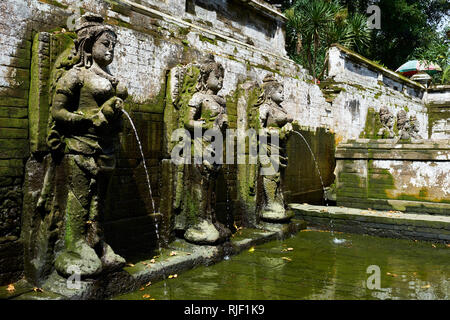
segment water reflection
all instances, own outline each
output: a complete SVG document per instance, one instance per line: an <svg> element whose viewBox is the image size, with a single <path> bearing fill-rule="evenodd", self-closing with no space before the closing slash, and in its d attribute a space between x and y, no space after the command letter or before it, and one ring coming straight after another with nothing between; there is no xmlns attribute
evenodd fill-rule
<svg viewBox="0 0 450 320"><path fill-rule="evenodd" d="M256 299L260 300L293 299L449 299L450 266L448 262L450 249L444 245L438 245L434 248L430 243L390 239L359 235L342 234L338 237L346 241L339 244L333 243L334 236L326 232L301 232L296 236L283 241L275 241L256 247L253 252L245 252L212 266L194 269L179 275L177 279L167 281L170 290L170 296L164 295L162 284L157 283L146 289L118 297L116 299L141 299L146 292L156 299ZM367 281L370 275L367 268L372 265L378 266L380 271L380 288L371 290L367 286Z"/></svg>

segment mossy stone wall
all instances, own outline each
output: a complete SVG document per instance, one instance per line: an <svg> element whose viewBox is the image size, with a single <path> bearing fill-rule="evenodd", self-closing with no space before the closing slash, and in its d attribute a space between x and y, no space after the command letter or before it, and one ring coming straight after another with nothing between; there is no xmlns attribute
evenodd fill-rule
<svg viewBox="0 0 450 320"><path fill-rule="evenodd" d="M450 212L449 183L448 171L450 167L450 151L447 143L417 142L409 142L395 145L391 140L360 140L344 143L338 147L336 156L337 162L337 205L366 209L397 210L411 212L448 215Z"/></svg>

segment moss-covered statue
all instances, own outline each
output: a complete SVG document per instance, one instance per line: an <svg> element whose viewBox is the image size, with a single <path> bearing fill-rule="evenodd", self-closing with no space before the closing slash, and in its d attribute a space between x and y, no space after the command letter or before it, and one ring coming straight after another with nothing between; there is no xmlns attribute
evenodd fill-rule
<svg viewBox="0 0 450 320"><path fill-rule="evenodd" d="M213 55L209 55L200 63L172 69L170 79L172 96L168 100L174 101L175 111L171 116L166 116L166 127L188 130L192 139L192 155L202 157L200 161L193 160L189 163L179 166L176 181L176 194L174 204L177 213L175 219L175 229L183 232L184 238L191 242L199 244L215 244L228 238L232 233L217 220L215 211L216 201L216 181L222 166L221 162L206 158L201 155L214 153L211 147L213 139L204 132L211 132L221 139L224 137L228 122L224 97L217 95L223 86L224 70L223 66L215 61ZM221 155L215 159L222 161ZM178 122L171 126L171 122Z"/></svg>
<svg viewBox="0 0 450 320"><path fill-rule="evenodd" d="M282 172L287 165L287 161L286 146L289 135L293 132L292 119L287 113L281 104L284 100L283 94L284 86L269 74L264 78L262 87L263 91L261 99L262 101L259 110L260 127L265 131L268 136L268 142L266 145L259 143L259 148L265 148L268 157L272 156L278 153L278 161L275 156L272 160L262 158L260 153L260 173L262 180L262 190L261 219L274 222L281 221L288 221L292 216L292 212L288 210L283 195L281 182ZM270 139L270 135L279 135L279 143ZM273 172L267 175L265 172Z"/></svg>
<svg viewBox="0 0 450 320"><path fill-rule="evenodd" d="M399 133L399 138L403 140L407 140L411 138L411 132L410 119L409 119L406 111L404 110L400 110L397 114L397 126Z"/></svg>
<svg viewBox="0 0 450 320"><path fill-rule="evenodd" d="M103 24L103 17L93 14L85 14L78 21L74 51L63 64L64 68L57 76L53 86L54 90L51 106L51 126L48 137L48 143L55 158L59 155L63 159L59 165L64 167L64 180L55 183L67 185L68 193L59 202L65 204L64 236L65 244L63 250L56 256L55 269L64 276L78 272L84 277L96 275L103 271L119 268L124 265L125 260L113 252L112 248L104 241L101 225L102 213L108 188L115 166L115 147L122 124L122 106L128 92L109 71L108 66L113 60L117 36L112 28ZM37 206L46 206L48 185L51 178L47 178Z"/></svg>
<svg viewBox="0 0 450 320"><path fill-rule="evenodd" d="M387 107L383 106L380 109L379 113L381 124L382 127L378 131L377 135L381 138L391 139L395 137L394 128L395 121L394 116L388 109Z"/></svg>
<svg viewBox="0 0 450 320"><path fill-rule="evenodd" d="M409 120L410 124L410 134L411 138L416 139L422 139L421 135L419 133L420 129L420 125L416 115L412 114L414 115L411 115Z"/></svg>

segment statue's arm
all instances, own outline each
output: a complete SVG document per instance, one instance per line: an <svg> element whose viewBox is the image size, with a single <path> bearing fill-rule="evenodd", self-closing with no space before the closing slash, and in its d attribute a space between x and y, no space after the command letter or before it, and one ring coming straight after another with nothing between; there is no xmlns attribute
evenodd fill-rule
<svg viewBox="0 0 450 320"><path fill-rule="evenodd" d="M186 129L193 131L195 127L202 127L204 122L203 120L196 120L196 116L198 113L198 109L190 106L188 110L188 116L187 120L185 124Z"/></svg>
<svg viewBox="0 0 450 320"><path fill-rule="evenodd" d="M68 71L65 75L58 80L53 98L51 114L56 121L64 125L76 125L85 124L90 121L87 117L80 113L71 112L71 109L79 102L74 100L78 99L77 94L81 86L81 82L76 70L73 69Z"/></svg>
<svg viewBox="0 0 450 320"><path fill-rule="evenodd" d="M201 96L197 94L194 94L194 95L188 103L187 120L185 124L186 129L193 131L195 127L203 127L205 121L203 120L199 120L197 119L199 114L201 114L201 105L202 103Z"/></svg>
<svg viewBox="0 0 450 320"><path fill-rule="evenodd" d="M259 110L259 120L262 127L265 128L267 127L267 121L269 113L269 110L267 104L262 104Z"/></svg>
<svg viewBox="0 0 450 320"><path fill-rule="evenodd" d="M66 107L69 105L70 99L68 96L62 93L56 93L53 99L52 112L52 116L57 122L65 124L70 124L74 125L86 123L90 120L81 114L74 113L69 111Z"/></svg>

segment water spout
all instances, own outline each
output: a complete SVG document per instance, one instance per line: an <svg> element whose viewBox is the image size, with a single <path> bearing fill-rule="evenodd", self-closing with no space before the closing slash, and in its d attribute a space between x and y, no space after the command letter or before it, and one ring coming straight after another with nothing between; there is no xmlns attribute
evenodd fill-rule
<svg viewBox="0 0 450 320"><path fill-rule="evenodd" d="M121 109L128 119L133 129L139 148L140 152L143 162L144 170L145 170L148 187L150 196L150 198L152 205L153 213L155 214L156 212L154 200L153 200L151 187L149 175L145 160L145 159L141 143L135 126L130 116L126 110L122 109Z"/></svg>
<svg viewBox="0 0 450 320"><path fill-rule="evenodd" d="M328 201L325 188L321 174L316 158L309 144L302 134L299 132L294 130L295 134L296 133L302 138L310 152L312 156L315 163L316 168L318 172L323 191L323 197L325 201L325 204L328 208ZM333 237L334 233L334 229L333 220L330 215L330 228L331 234ZM345 239L342 239L334 238L333 241L336 244L340 244L345 242Z"/></svg>
<svg viewBox="0 0 450 320"><path fill-rule="evenodd" d="M162 257L162 251L160 243L160 239L158 221L156 215L156 210L151 188L150 180L148 170L146 165L145 158L143 151L142 145L140 140L135 126L133 121L132 121L131 117L127 111L123 109L121 109L128 119L131 125L134 132L135 137L137 141L142 159L147 181L150 198L152 204L154 223L155 221L155 231L157 239L157 244L158 248L159 256ZM162 263L161 264L163 274L163 278L165 278L165 276L164 267ZM164 286L166 289L166 286L164 282Z"/></svg>
<svg viewBox="0 0 450 320"><path fill-rule="evenodd" d="M296 133L302 138L310 152L312 156L315 163L316 168L319 175L320 180L323 192L324 192L323 195L325 202L326 206L328 206L328 200L326 194L326 190L323 181L322 177L317 161L313 152L309 144L302 134L299 132L294 130L295 134Z"/></svg>

